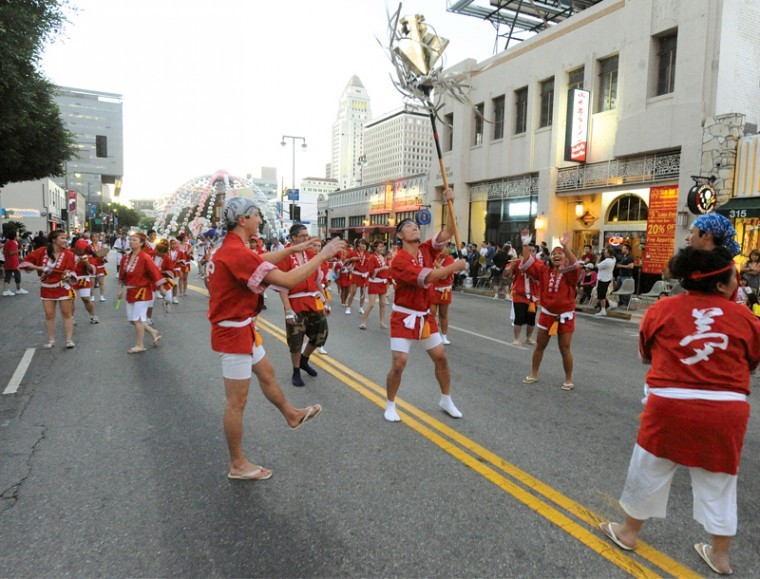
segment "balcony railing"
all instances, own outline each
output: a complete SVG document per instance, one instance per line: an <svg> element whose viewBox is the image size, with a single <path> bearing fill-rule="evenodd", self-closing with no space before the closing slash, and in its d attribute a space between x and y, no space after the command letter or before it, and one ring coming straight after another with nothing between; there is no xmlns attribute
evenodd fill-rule
<svg viewBox="0 0 760 579"><path fill-rule="evenodd" d="M678 177L680 173L680 151L607 161L558 169L556 192L573 191L641 183L647 183L673 179Z"/></svg>

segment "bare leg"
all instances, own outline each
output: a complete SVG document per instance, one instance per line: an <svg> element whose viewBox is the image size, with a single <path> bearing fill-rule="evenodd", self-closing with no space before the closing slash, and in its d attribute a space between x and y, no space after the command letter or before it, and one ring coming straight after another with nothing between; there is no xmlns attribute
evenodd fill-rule
<svg viewBox="0 0 760 579"><path fill-rule="evenodd" d="M366 325L371 312L375 304L377 296L376 294L370 294L369 296L367 309L365 311L364 315L363 315L360 323Z"/></svg>
<svg viewBox="0 0 760 579"><path fill-rule="evenodd" d="M352 307L352 306L357 288L356 284L352 284L350 288L349 296L346 305L348 308Z"/></svg>
<svg viewBox="0 0 760 579"><path fill-rule="evenodd" d="M63 300L59 302L62 316L63 318L65 332L67 341L72 341L73 337L73 307L74 299L69 300Z"/></svg>
<svg viewBox="0 0 760 579"><path fill-rule="evenodd" d="M359 288L360 296L360 308L362 308L363 309L367 292L367 290L366 286Z"/></svg>
<svg viewBox="0 0 760 579"><path fill-rule="evenodd" d="M439 385L442 395L450 395L451 386L450 383L450 371L444 345L440 344L439 345L429 350L428 353L435 365L435 375Z"/></svg>
<svg viewBox="0 0 760 579"><path fill-rule="evenodd" d="M99 289L99 293L101 298L104 297L105 291L105 276L101 274L97 276Z"/></svg>
<svg viewBox="0 0 760 579"><path fill-rule="evenodd" d="M387 328L388 326L385 321L386 317L386 294L378 295L380 324L382 328Z"/></svg>
<svg viewBox="0 0 760 579"><path fill-rule="evenodd" d="M550 338L547 331L539 328L537 338L537 344L534 350L532 361L531 378L537 378L539 369L543 358L544 351L549 342Z"/></svg>
<svg viewBox="0 0 760 579"><path fill-rule="evenodd" d="M386 386L387 400L393 402L400 386L401 378L407 362L408 354L404 352L392 351L392 366L386 378Z"/></svg>
<svg viewBox="0 0 760 579"><path fill-rule="evenodd" d="M513 344L517 345L521 345L521 343L520 339L522 326L515 325L513 328L514 332L514 339Z"/></svg>
<svg viewBox="0 0 760 579"><path fill-rule="evenodd" d="M266 356L252 367L255 374L258 380L260 389L270 403L272 403L282 413L290 427L297 426L307 413L308 409L297 409L289 403L276 379L274 369L268 357Z"/></svg>
<svg viewBox="0 0 760 579"><path fill-rule="evenodd" d="M562 334L558 335L558 343L560 352L562 357L563 367L565 374L565 383L572 384L573 362L573 358L571 348L572 333Z"/></svg>
<svg viewBox="0 0 760 579"><path fill-rule="evenodd" d="M42 300L45 317L45 323L48 339L48 341L55 341L55 322L56 310L55 306L56 302L52 300Z"/></svg>
<svg viewBox="0 0 760 579"><path fill-rule="evenodd" d="M535 328L535 326L528 325L526 328L526 340L528 344L535 344L535 343L532 339L532 335Z"/></svg>
<svg viewBox="0 0 760 579"><path fill-rule="evenodd" d="M255 466L246 457L242 449L243 415L247 401L250 379L237 380L224 378L226 401L223 420L226 439L230 456L230 472L234 474L242 474L254 470Z"/></svg>
<svg viewBox="0 0 760 579"><path fill-rule="evenodd" d="M82 298L82 301L86 310L91 316L95 316L95 309L90 299L91 298ZM73 315L73 310L72 313Z"/></svg>
<svg viewBox="0 0 760 579"><path fill-rule="evenodd" d="M136 334L136 343L135 347L139 349L144 348L144 335L146 326L140 321L131 322L135 328Z"/></svg>
<svg viewBox="0 0 760 579"><path fill-rule="evenodd" d="M439 320L441 328L441 333L447 336L448 332L448 324L449 326L448 317L448 310L449 304L440 304L439 311Z"/></svg>

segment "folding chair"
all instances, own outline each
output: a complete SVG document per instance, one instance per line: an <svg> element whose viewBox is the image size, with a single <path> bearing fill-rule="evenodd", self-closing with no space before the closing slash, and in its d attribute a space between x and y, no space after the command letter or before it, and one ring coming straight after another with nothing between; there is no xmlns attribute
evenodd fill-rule
<svg viewBox="0 0 760 579"><path fill-rule="evenodd" d="M635 291L635 280L631 277L624 279L622 283L620 288L616 291L609 295L618 298L618 303L621 296L626 296L632 297ZM631 300L630 298L626 308L626 311L630 310Z"/></svg>
<svg viewBox="0 0 760 579"><path fill-rule="evenodd" d="M651 299L655 301L660 298L661 294L669 294L670 291L666 282L662 280L658 280L648 292L637 296L642 300L647 300Z"/></svg>

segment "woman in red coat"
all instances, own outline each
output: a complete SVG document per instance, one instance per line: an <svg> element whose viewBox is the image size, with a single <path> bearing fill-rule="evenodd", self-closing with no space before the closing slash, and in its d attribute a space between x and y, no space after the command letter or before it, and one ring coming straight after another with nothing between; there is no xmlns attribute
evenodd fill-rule
<svg viewBox="0 0 760 579"><path fill-rule="evenodd" d="M19 269L33 270L37 271L41 282L41 297L43 304L48 341L43 348L49 349L55 346L55 327L56 303L58 303L63 319L66 338L66 348L70 349L75 347L73 340L73 308L75 293L70 284L70 279L76 268L75 257L72 251L67 249L68 239L65 230L55 230L49 236L49 242L46 247L42 247L30 253L19 266Z"/></svg>
<svg viewBox="0 0 760 579"><path fill-rule="evenodd" d="M690 471L693 500L693 516L711 536L711 544L700 542L693 546L707 565L718 574L731 574L729 548L737 530L737 475L750 412L747 397L750 393L750 376L760 362L760 322L749 309L732 299L737 286L735 265L729 252L722 248L705 250L686 247L671 260L669 269L688 293L660 299L646 311L640 326L639 348L642 361L651 364L645 383L645 406L620 503L626 515L624 524L606 522L600 523L601 530L622 550L635 550L641 526L651 517L664 518L672 480L678 465L686 466Z"/></svg>
<svg viewBox="0 0 760 579"><path fill-rule="evenodd" d="M127 320L135 326L136 336L136 345L128 350L129 355L144 352L144 333L148 332L152 338L154 347L158 346L162 337L161 333L146 324L148 308L152 305L154 288L160 288L161 294L165 296L165 290L161 286L167 281L153 261L152 256L145 249L147 241L146 235L140 231L130 234L129 241L131 252L123 257L119 270L119 285L118 300L122 299L125 286L127 290Z"/></svg>

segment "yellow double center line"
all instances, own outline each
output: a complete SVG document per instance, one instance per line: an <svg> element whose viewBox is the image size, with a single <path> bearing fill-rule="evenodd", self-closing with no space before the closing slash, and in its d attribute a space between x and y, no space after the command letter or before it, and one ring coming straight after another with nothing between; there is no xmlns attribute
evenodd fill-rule
<svg viewBox="0 0 760 579"><path fill-rule="evenodd" d="M598 530L598 523L604 519L485 448L405 401L397 398L396 403L402 422L554 524L625 571L636 577L658 577L657 573L642 565L630 554L622 551L608 542ZM331 357L311 357L310 361L379 406L385 408L385 389ZM700 577L700 575L661 552L639 541L635 554L658 567L667 574L679 577ZM281 341L286 342L284 330L259 317L256 325ZM557 509L551 503L593 527L592 532ZM525 486L519 485L504 474Z"/></svg>
<svg viewBox="0 0 760 579"><path fill-rule="evenodd" d="M403 423L506 492L525 505L628 573L636 577L659 577L658 573L641 564L636 557L647 561L668 575L679 577L696 578L702 576L665 554L639 540L635 554L620 550L601 535L598 524L603 518L441 422L410 404L397 397L396 404ZM385 408L385 389L331 357L311 357L310 361L380 407ZM286 344L285 331L259 316L256 321L257 327ZM592 530L573 519L568 514L589 526ZM191 288L202 293L207 293L199 288Z"/></svg>

